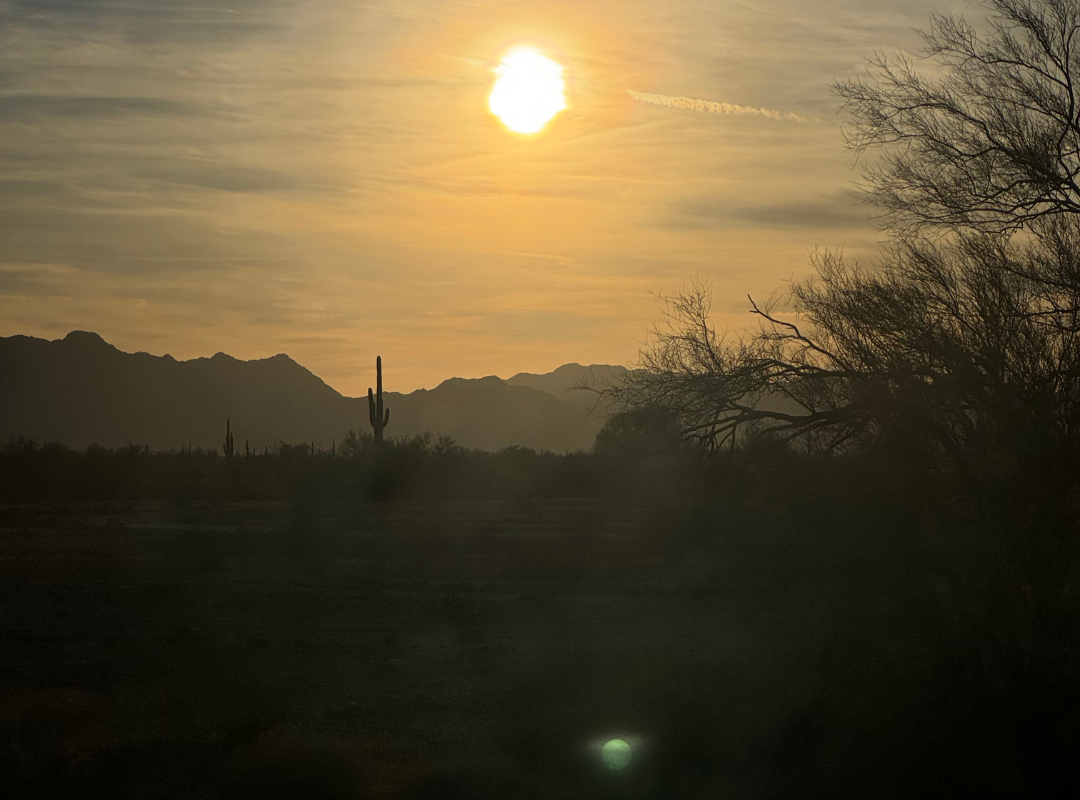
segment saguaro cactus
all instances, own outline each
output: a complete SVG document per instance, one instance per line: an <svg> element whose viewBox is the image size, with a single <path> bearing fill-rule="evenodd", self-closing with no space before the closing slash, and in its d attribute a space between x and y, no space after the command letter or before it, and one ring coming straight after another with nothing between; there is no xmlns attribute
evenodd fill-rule
<svg viewBox="0 0 1080 800"><path fill-rule="evenodd" d="M225 457L227 459L231 459L234 454L234 443L233 436L231 432L231 421L227 418L227 428L226 437L223 448Z"/></svg>
<svg viewBox="0 0 1080 800"><path fill-rule="evenodd" d="M389 420L390 412L388 408L384 410L382 387L382 375L381 356L377 356L377 392L374 397L371 387L368 391L370 423L374 430L374 439L377 444L383 441L383 432Z"/></svg>

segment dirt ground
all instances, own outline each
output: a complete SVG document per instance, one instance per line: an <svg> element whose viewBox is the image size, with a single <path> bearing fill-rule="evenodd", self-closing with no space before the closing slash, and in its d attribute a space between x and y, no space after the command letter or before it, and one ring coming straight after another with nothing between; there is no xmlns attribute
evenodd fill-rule
<svg viewBox="0 0 1080 800"><path fill-rule="evenodd" d="M403 504L330 508L304 521L274 503L209 506L123 505L74 508L7 507L0 514L0 776L14 793L39 796L46 788L115 797L675 797L722 789L730 796L756 796L781 777L767 756L798 711L808 678L800 669L801 621L741 596L711 550L676 538L676 512L608 502ZM600 761L600 745L617 736L632 744L631 766L613 772Z"/></svg>

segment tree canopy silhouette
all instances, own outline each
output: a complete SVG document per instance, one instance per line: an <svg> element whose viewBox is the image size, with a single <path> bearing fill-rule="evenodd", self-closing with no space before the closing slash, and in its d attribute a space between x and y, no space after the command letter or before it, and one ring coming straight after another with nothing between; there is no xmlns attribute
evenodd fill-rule
<svg viewBox="0 0 1080 800"><path fill-rule="evenodd" d="M699 280L662 299L665 311L640 354L640 369L605 393L619 410L665 408L677 416L682 434L715 452L738 449L754 433L788 440L796 451L854 455L849 461L913 477L902 507L911 517L907 540L920 552L920 568L949 584L941 616L966 621L941 640L969 637L991 683L1004 692L1006 663L1017 664L1016 672L1065 670L1062 654L1073 647L1080 548L1080 213L1080 190L1073 181L1080 166L1080 123L1073 105L1074 35L1080 27L1079 0L993 0L999 15L986 42L957 19L938 17L928 40L946 73L934 83L879 59L879 82L841 85L856 118L856 146L883 146L886 157L871 173L871 201L885 207L894 237L872 269L828 251L814 255L815 277L792 284L789 299L750 304L761 326L743 337L716 330L711 320L711 287ZM838 485L831 501L836 507L861 501ZM893 487L864 483L880 504ZM813 461L815 471L839 462Z"/></svg>
<svg viewBox="0 0 1080 800"><path fill-rule="evenodd" d="M867 78L840 82L834 88L844 100L852 123L846 134L849 145L857 151L877 150L881 157L864 169L871 200L886 212L883 221L894 235L947 231L958 228L997 232L1015 229L1047 214L1080 211L1080 105L1077 92L1080 85L1080 0L988 0L989 30L985 37L961 17L935 14L929 29L922 32L931 75L923 74L912 57L877 55L870 60Z"/></svg>
<svg viewBox="0 0 1080 800"><path fill-rule="evenodd" d="M791 304L785 311L775 302L751 308L763 324L754 335L734 339L716 330L710 321L711 289L700 281L665 299L666 312L640 357L643 368L609 393L621 408L664 407L678 412L684 434L716 450L749 428L804 440L816 448L834 450L867 444L902 430L905 436L919 436L974 486L1003 458L1018 465L1022 454L1080 453L1080 220L1055 216L1036 223L1037 236L1022 244L979 233L962 234L950 244L914 240L892 248L878 270L864 270L833 252L816 256L817 278L791 286Z"/></svg>
<svg viewBox="0 0 1080 800"><path fill-rule="evenodd" d="M938 78L923 78L908 59L874 58L870 80L841 83L838 88L854 118L853 146L882 148L881 163L869 170L871 201L885 208L894 238L877 269L867 270L831 251L815 255L816 278L792 285L789 305L750 303L762 324L757 334L736 339L717 333L709 319L711 296L708 285L696 283L665 299L666 312L640 356L644 369L610 392L620 408L665 407L678 412L684 434L715 449L736 439L748 426L801 440L812 447L832 450L874 441L899 430L923 440L972 486L979 485L989 462L1014 464L1077 452L1080 392L1077 307L1080 300L1080 161L1080 124L1073 75L1080 75L1080 0L991 0L990 32L984 39L962 19L936 15L926 38L929 58L944 70Z"/></svg>

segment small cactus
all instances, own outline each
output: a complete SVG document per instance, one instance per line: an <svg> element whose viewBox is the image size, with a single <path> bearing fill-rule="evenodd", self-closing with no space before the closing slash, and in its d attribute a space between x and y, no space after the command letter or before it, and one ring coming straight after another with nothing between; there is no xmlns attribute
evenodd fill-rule
<svg viewBox="0 0 1080 800"><path fill-rule="evenodd" d="M389 421L390 412L388 408L384 410L382 383L382 375L381 356L377 356L377 398L373 395L372 388L368 389L369 411L370 423L374 430L374 441L380 444L383 440L383 432Z"/></svg>
<svg viewBox="0 0 1080 800"><path fill-rule="evenodd" d="M225 458L231 460L234 454L234 442L231 430L231 421L227 418L227 425L226 438L223 447Z"/></svg>

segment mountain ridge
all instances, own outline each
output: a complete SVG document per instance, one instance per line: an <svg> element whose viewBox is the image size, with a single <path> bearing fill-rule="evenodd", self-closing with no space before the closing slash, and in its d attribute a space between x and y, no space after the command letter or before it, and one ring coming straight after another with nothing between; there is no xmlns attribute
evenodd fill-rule
<svg viewBox="0 0 1080 800"><path fill-rule="evenodd" d="M145 444L158 451L186 446L219 449L226 419L230 419L238 446L245 442L259 449L283 442L314 442L329 447L350 429L368 430L367 397L347 398L286 354L244 361L223 352L181 361L170 355L123 352L94 332L74 330L61 339L50 340L22 335L0 338L0 438L21 436L40 441L61 441L71 446ZM582 369L619 370L605 365L567 364L548 374L519 373L506 381L494 375L481 378L448 378L434 388L405 393L383 392L392 411L389 436L449 435L463 446L491 450L516 445L560 452L589 449L605 418L570 396L569 384Z"/></svg>
<svg viewBox="0 0 1080 800"><path fill-rule="evenodd" d="M505 380L508 384L526 386L566 399L587 400L591 406L595 402L595 395L588 388L602 388L617 382L630 374L632 370L623 366L594 364L585 366L574 362L562 365L549 373L518 373Z"/></svg>

